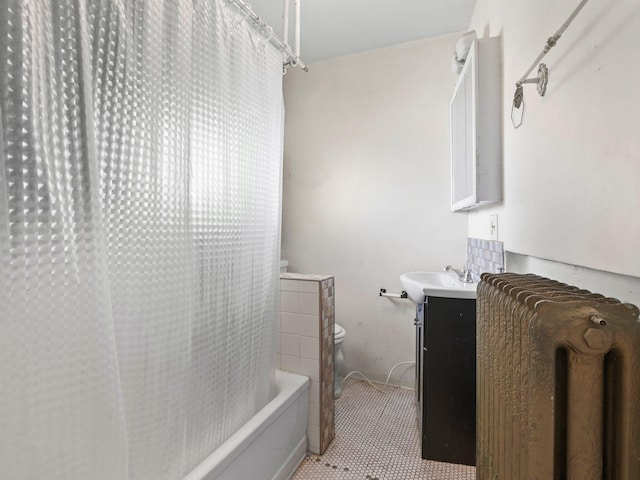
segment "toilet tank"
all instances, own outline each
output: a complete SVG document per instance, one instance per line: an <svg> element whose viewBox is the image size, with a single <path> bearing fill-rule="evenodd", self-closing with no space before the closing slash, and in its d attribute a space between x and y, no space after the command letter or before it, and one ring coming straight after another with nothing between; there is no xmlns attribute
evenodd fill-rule
<svg viewBox="0 0 640 480"><path fill-rule="evenodd" d="M288 261L286 260L282 260L281 258L280 263L280 273L284 273L288 271Z"/></svg>

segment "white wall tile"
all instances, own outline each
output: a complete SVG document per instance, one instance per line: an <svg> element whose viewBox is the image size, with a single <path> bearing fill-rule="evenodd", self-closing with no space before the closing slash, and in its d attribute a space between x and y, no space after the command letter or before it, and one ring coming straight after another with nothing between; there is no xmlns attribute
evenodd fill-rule
<svg viewBox="0 0 640 480"><path fill-rule="evenodd" d="M317 381L312 381L310 386L309 395L310 400L312 399L316 402L320 402L320 383Z"/></svg>
<svg viewBox="0 0 640 480"><path fill-rule="evenodd" d="M281 369L287 371L294 373L300 373L300 361L299 357L295 356L288 355L282 354L281 357Z"/></svg>
<svg viewBox="0 0 640 480"><path fill-rule="evenodd" d="M313 359L303 358L299 358L299 370L300 374L309 376L312 381L320 381L319 367L320 365L319 360Z"/></svg>
<svg viewBox="0 0 640 480"><path fill-rule="evenodd" d="M300 356L311 359L319 359L320 357L319 352L320 354L320 342L319 338L315 337L300 336L299 339Z"/></svg>
<svg viewBox="0 0 640 480"><path fill-rule="evenodd" d="M299 312L305 314L319 314L319 294L317 293L313 294L309 293L299 293Z"/></svg>
<svg viewBox="0 0 640 480"><path fill-rule="evenodd" d="M299 313L300 298L300 294L295 292L282 291L280 297L280 309L282 312Z"/></svg>
<svg viewBox="0 0 640 480"><path fill-rule="evenodd" d="M320 282L314 281L300 281L299 286L299 291L302 293L316 293L316 295L319 291L319 288Z"/></svg>
<svg viewBox="0 0 640 480"><path fill-rule="evenodd" d="M299 315L295 313L285 312L280 312L280 333L296 334L300 334L300 326L299 328L300 320Z"/></svg>
<svg viewBox="0 0 640 480"><path fill-rule="evenodd" d="M319 320L318 315L314 316L310 315L304 315L302 314L298 316L299 320L299 330L301 335L312 337L319 338L320 333Z"/></svg>
<svg viewBox="0 0 640 480"><path fill-rule="evenodd" d="M280 282L280 290L282 291L299 292L300 290L300 282L297 280L285 279L281 279Z"/></svg>
<svg viewBox="0 0 640 480"><path fill-rule="evenodd" d="M280 335L280 353L287 355L300 356L300 346L299 335L294 335L282 333Z"/></svg>
<svg viewBox="0 0 640 480"><path fill-rule="evenodd" d="M309 409L308 426L320 426L320 407L319 403L314 402L310 401L309 404Z"/></svg>
<svg viewBox="0 0 640 480"><path fill-rule="evenodd" d="M311 452L316 454L320 454L320 430L319 426L309 425L308 424L307 431L308 447Z"/></svg>

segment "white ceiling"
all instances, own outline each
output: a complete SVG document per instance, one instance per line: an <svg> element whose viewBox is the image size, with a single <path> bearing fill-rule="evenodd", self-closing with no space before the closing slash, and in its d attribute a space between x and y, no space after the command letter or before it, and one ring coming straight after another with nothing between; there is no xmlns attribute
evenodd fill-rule
<svg viewBox="0 0 640 480"><path fill-rule="evenodd" d="M467 30L476 0L301 0L301 58L308 63L323 59L336 57L448 33ZM278 37L282 39L283 25L283 0L244 0L266 22L272 26ZM294 0L290 0L290 44L293 44L293 8Z"/></svg>

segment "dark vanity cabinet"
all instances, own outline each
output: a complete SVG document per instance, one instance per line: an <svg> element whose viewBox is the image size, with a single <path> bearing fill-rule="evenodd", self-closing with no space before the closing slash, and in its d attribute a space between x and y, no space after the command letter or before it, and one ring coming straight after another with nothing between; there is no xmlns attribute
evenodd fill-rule
<svg viewBox="0 0 640 480"><path fill-rule="evenodd" d="M475 465L476 393L476 300L427 296L425 303L417 305L416 316L416 390L418 419L421 431L422 458L445 462Z"/></svg>

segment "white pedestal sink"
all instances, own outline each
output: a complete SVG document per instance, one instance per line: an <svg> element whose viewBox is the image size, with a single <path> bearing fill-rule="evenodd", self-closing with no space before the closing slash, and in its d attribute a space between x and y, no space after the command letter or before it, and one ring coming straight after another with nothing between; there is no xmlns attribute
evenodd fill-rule
<svg viewBox="0 0 640 480"><path fill-rule="evenodd" d="M439 272L430 272L419 271L400 274L400 281L404 289L407 293L410 299L417 303L424 303L426 296L472 299L476 298L477 283L466 283L459 280L458 275L454 272L447 271Z"/></svg>

